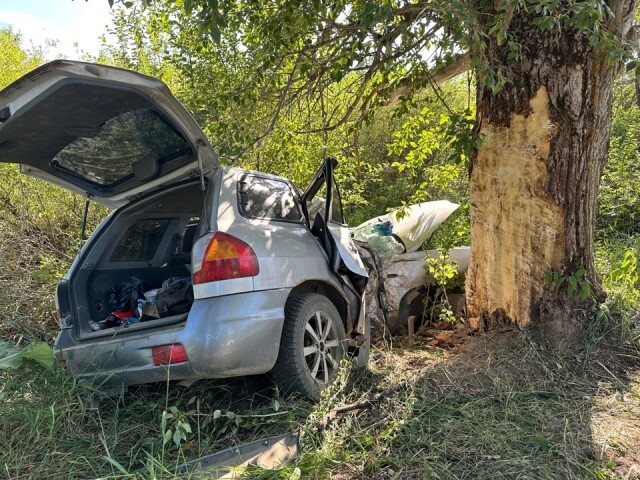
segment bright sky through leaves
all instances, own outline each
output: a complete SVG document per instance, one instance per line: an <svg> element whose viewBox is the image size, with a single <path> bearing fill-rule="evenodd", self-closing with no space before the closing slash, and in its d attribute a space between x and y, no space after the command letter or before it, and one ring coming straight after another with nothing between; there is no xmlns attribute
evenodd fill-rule
<svg viewBox="0 0 640 480"><path fill-rule="evenodd" d="M28 48L40 46L44 47L50 41L55 42L55 46L46 46L45 57L49 60L62 57L72 59L81 59L82 51L97 56L101 43L100 37L107 33L107 26L111 21L109 4L107 0L93 0L89 1L81 0L0 0L0 27L10 25L13 30L22 34L23 47Z"/></svg>

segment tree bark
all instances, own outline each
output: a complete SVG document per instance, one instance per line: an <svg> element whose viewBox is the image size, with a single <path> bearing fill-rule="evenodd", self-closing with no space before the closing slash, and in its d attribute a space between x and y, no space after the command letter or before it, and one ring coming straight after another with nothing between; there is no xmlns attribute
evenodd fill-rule
<svg viewBox="0 0 640 480"><path fill-rule="evenodd" d="M565 325L575 323L571 307L575 300L564 287L557 291L545 283L545 271L555 271L567 276L584 267L596 298L602 295L594 264L594 226L600 177L607 159L611 119L611 101L612 85L620 64L605 58L591 46L587 36L565 27L544 31L532 24L530 13L515 14L508 31L520 44L520 58L515 61L509 59L506 46L490 45L487 53L490 64L505 67L508 83L495 95L486 87L478 86L477 119L478 131L484 140L471 162L470 185L471 219L471 257L466 286L468 315L474 325L499 320L524 327L531 324L553 322ZM622 0L609 4L615 14L607 28L623 39L629 34L635 4L634 0Z"/></svg>

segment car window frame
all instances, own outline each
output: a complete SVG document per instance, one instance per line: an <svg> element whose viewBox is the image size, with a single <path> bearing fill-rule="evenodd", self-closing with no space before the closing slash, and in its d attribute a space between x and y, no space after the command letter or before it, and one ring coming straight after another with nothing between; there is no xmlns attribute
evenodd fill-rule
<svg viewBox="0 0 640 480"><path fill-rule="evenodd" d="M320 190L323 184L326 186L325 197L326 202L325 207L325 222L329 222L342 227L348 227L344 213L344 207L341 201L341 195L334 176L334 169L337 164L337 160L332 157L327 157L324 161L307 189L300 198L300 202L303 206L303 212L309 226L312 221L308 216L308 210L306 202L311 200ZM332 207L334 199L333 190L334 186L338 193L338 199L344 223L341 223L333 219L332 211Z"/></svg>
<svg viewBox="0 0 640 480"><path fill-rule="evenodd" d="M251 172L240 175L236 182L237 209L240 215L250 220L256 220L268 222L280 222L300 225L305 223L305 216L300 199L295 188L290 182L283 178L275 178L257 173ZM280 218L261 216L255 216L248 213L241 207L244 203L241 197L241 193L240 184L250 177L263 179L269 181L277 182L285 184L289 189L296 208L299 215L299 219L295 220Z"/></svg>

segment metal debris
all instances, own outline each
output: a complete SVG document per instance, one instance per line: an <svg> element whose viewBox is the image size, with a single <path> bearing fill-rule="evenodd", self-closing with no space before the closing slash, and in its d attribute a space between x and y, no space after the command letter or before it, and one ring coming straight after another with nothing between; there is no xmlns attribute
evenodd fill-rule
<svg viewBox="0 0 640 480"><path fill-rule="evenodd" d="M285 434L271 437L226 449L190 462L182 466L181 473L194 472L206 470L207 478L216 479L232 479L239 478L241 474L236 467L246 467L250 465L256 465L265 469L277 469L292 462L300 453L299 432L295 431Z"/></svg>

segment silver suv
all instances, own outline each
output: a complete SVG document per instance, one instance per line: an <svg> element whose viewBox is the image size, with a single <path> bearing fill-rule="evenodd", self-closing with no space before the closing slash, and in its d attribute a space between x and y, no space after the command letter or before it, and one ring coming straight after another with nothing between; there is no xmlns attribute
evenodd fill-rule
<svg viewBox="0 0 640 480"><path fill-rule="evenodd" d="M54 61L34 70L0 92L0 161L21 164L21 172L66 188L115 209L90 236L56 291L61 328L53 349L58 360L72 375L104 385L241 376L269 372L283 390L298 392L315 399L333 379L343 357L350 356L360 367L368 361L370 333L363 306L367 274L345 224L340 198L333 174L336 160L326 159L308 189L301 193L286 178L219 165L213 149L196 123L161 81L134 72L101 65L69 61ZM159 311L152 298L169 288L168 283L186 285L189 291L179 309ZM114 299L134 281L148 290L126 314L114 317Z"/></svg>

